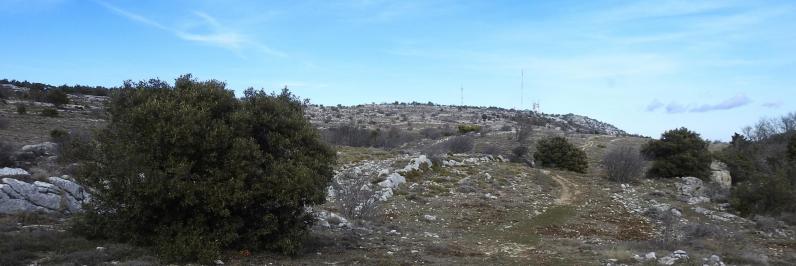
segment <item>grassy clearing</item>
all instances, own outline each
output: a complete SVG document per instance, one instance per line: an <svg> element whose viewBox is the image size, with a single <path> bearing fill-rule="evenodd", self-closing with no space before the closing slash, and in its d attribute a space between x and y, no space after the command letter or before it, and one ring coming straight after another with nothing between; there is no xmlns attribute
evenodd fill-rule
<svg viewBox="0 0 796 266"><path fill-rule="evenodd" d="M522 221L517 225L515 226L516 230L513 230L511 235L507 236L509 240L522 244L535 245L539 244L541 237L538 233L537 229L545 226L565 224L568 220L576 215L576 211L574 207L562 205L563 206L553 206L543 213L528 220Z"/></svg>
<svg viewBox="0 0 796 266"><path fill-rule="evenodd" d="M12 216L0 216L0 265L28 265L35 261L41 264L52 265L99 265L113 261L122 262L128 261L127 265L151 265L156 263L153 257L147 255L149 251L124 244L109 243L89 240L83 237L75 235L62 229L63 225L56 219L42 215L31 214Z"/></svg>

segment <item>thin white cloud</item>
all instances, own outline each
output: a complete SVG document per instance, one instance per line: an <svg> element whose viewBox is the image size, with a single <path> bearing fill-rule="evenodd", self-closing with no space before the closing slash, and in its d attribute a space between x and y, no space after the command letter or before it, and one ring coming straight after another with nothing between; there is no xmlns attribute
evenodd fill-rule
<svg viewBox="0 0 796 266"><path fill-rule="evenodd" d="M286 53L271 48L263 44L253 40L231 29L225 27L215 18L203 12L196 11L192 13L197 17L202 20L201 26L207 30L203 33L198 33L167 26L154 20L118 7L101 0L94 0L99 4L117 14L121 16L139 23L161 30L173 33L177 37L183 40L207 44L224 48L232 51L241 56L243 48L251 48L265 54L280 57L287 57Z"/></svg>
<svg viewBox="0 0 796 266"><path fill-rule="evenodd" d="M650 112L655 111L659 109L665 105L660 101L658 99L654 99L646 108L646 111Z"/></svg>
<svg viewBox="0 0 796 266"><path fill-rule="evenodd" d="M777 109L775 108L780 108L784 103L781 101L778 101L774 102L767 102L760 105L767 108Z"/></svg>
<svg viewBox="0 0 796 266"><path fill-rule="evenodd" d="M735 109L748 105L753 101L750 98L743 94L739 94L715 104L690 104L686 105L673 101L665 106L665 111L670 114L683 113L687 112L692 113L701 113L715 111ZM647 111L656 111L664 105L656 99L647 107Z"/></svg>
<svg viewBox="0 0 796 266"><path fill-rule="evenodd" d="M750 98L742 94L740 94L725 100L717 104L704 104L697 107L691 109L690 112L706 112L720 110L728 110L738 108L746 105L752 102Z"/></svg>
<svg viewBox="0 0 796 266"><path fill-rule="evenodd" d="M687 111L688 109L687 107L683 105L676 102L672 102L667 105L666 106L666 112L669 113L673 114L674 113L682 113Z"/></svg>

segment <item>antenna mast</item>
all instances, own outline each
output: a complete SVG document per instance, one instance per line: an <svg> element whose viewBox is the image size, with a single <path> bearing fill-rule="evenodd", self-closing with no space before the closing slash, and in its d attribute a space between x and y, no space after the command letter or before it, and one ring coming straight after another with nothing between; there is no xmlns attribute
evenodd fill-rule
<svg viewBox="0 0 796 266"><path fill-rule="evenodd" d="M460 106L464 106L463 101L463 83L460 87Z"/></svg>
<svg viewBox="0 0 796 266"><path fill-rule="evenodd" d="M524 69L521 69L521 96L520 98L521 102L520 106L520 110L522 110L524 105Z"/></svg>

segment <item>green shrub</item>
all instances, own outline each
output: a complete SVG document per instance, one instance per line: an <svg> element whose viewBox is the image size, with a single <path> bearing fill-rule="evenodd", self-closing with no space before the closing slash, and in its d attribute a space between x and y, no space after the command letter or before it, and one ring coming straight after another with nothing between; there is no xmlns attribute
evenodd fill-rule
<svg viewBox="0 0 796 266"><path fill-rule="evenodd" d="M56 109L52 108L45 108L40 111L40 115L42 116L49 117L57 117L59 116L59 112Z"/></svg>
<svg viewBox="0 0 796 266"><path fill-rule="evenodd" d="M55 105L56 106L61 106L69 103L69 98L67 94L62 90L58 89L51 89L53 90L49 90L46 94L46 101Z"/></svg>
<svg viewBox="0 0 796 266"><path fill-rule="evenodd" d="M717 153L717 157L728 165L733 181L733 186L730 197L730 203L741 215L750 216L758 214L778 216L796 212L796 164L793 160L794 142L794 132L785 130L779 131L768 130L765 126L745 132L746 136L735 134L727 148ZM757 125L765 125L764 121L769 120L763 120ZM787 117L783 117L782 121L786 121ZM752 136L751 140L748 136Z"/></svg>
<svg viewBox="0 0 796 266"><path fill-rule="evenodd" d="M6 142L0 141L0 167L11 167L15 164L14 160L13 151L14 150L12 146Z"/></svg>
<svg viewBox="0 0 796 266"><path fill-rule="evenodd" d="M58 143L64 142L69 136L69 134L67 131L59 129L54 129L50 131L50 137L53 142Z"/></svg>
<svg viewBox="0 0 796 266"><path fill-rule="evenodd" d="M528 157L530 150L527 146L518 146L514 148L513 149L509 159L513 162L523 162Z"/></svg>
<svg viewBox="0 0 796 266"><path fill-rule="evenodd" d="M643 154L653 161L653 165L646 174L650 177L658 177L665 178L691 176L706 179L710 176L710 164L712 160L711 156L707 148L709 143L701 138L700 135L685 128L681 128L667 131L663 133L660 140L652 140L645 144L642 150Z"/></svg>
<svg viewBox="0 0 796 266"><path fill-rule="evenodd" d="M557 168L576 172L585 173L588 168L587 156L585 152L575 146L562 137L552 137L537 141L537 150L534 154L534 158L541 163L542 166Z"/></svg>
<svg viewBox="0 0 796 266"><path fill-rule="evenodd" d="M58 150L59 154L58 161L64 164L69 164L89 159L88 155L92 153L93 138L88 131L75 131L69 132L59 129L55 129L50 132L51 141L58 144Z"/></svg>
<svg viewBox="0 0 796 266"><path fill-rule="evenodd" d="M25 104L17 104L16 107L16 112L19 114L26 114L27 112L27 108Z"/></svg>
<svg viewBox="0 0 796 266"><path fill-rule="evenodd" d="M325 202L326 188L332 178L335 152L322 142L317 132L304 116L304 104L287 90L277 95L248 89L240 100L219 81L197 81L187 74L177 79L174 86L159 80L134 83L128 81L122 88L113 91L108 107L110 121L97 135L94 156L86 160L78 180L93 192L93 197L72 230L90 237L109 239L153 247L164 261L198 261L206 263L216 260L224 249L275 250L294 255L300 248L304 237L313 220L304 207Z"/></svg>
<svg viewBox="0 0 796 266"><path fill-rule="evenodd" d="M469 124L460 124L462 125L458 125L457 128L460 134L466 134L470 132L478 132L481 130L481 126L477 125Z"/></svg>

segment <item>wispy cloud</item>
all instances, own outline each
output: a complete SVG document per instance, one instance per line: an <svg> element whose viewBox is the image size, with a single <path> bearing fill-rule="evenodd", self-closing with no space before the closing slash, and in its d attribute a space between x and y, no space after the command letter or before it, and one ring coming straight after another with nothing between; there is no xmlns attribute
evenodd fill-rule
<svg viewBox="0 0 796 266"><path fill-rule="evenodd" d="M774 102L767 102L760 105L767 108L777 109L775 108L780 108L784 103L781 101L778 101Z"/></svg>
<svg viewBox="0 0 796 266"><path fill-rule="evenodd" d="M675 102L670 102L666 107L666 112L669 113L682 113L687 111L688 109L687 107L679 103Z"/></svg>
<svg viewBox="0 0 796 266"><path fill-rule="evenodd" d="M723 110L728 110L738 108L749 104L753 101L744 94L739 94L715 104L688 104L688 105L673 101L665 105L665 107L665 112L672 114L689 112L690 113L700 113ZM664 106L659 100L655 99L647 106L646 110L651 112L659 109Z"/></svg>
<svg viewBox="0 0 796 266"><path fill-rule="evenodd" d="M704 104L697 107L691 109L690 112L706 112L720 110L727 110L736 108L744 106L752 102L750 98L742 94L740 94L716 104Z"/></svg>
<svg viewBox="0 0 796 266"><path fill-rule="evenodd" d="M153 28L173 33L177 37L183 40L207 44L231 50L240 56L244 48L250 48L272 56L283 57L287 57L286 53L273 49L246 36L232 29L227 28L215 18L206 13L197 11L192 13L202 21L201 26L205 31L201 33L180 29L168 26L147 17L121 8L101 0L94 0L99 4L118 15Z"/></svg>
<svg viewBox="0 0 796 266"><path fill-rule="evenodd" d="M646 107L646 111L650 112L655 111L659 109L665 105L660 101L661 100L655 99Z"/></svg>

